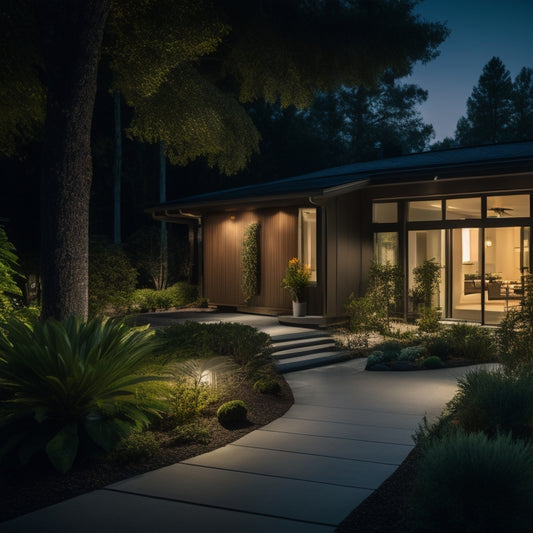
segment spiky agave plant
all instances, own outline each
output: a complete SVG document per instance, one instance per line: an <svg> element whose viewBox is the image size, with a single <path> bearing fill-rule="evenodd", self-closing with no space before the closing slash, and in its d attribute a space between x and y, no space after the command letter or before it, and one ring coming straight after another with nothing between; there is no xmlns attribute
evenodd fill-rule
<svg viewBox="0 0 533 533"><path fill-rule="evenodd" d="M53 320L26 324L15 319L9 321L0 340L0 422L0 460L15 452L24 464L36 453L44 450L55 468L64 473L71 468L78 452L80 439L87 438L108 452L134 428L142 428L148 426L150 413L157 414L158 406L148 400L140 400L135 391L145 382L160 378L147 374L154 342L151 331L131 328L118 321L95 319L85 322L76 318L71 318L63 323Z"/></svg>

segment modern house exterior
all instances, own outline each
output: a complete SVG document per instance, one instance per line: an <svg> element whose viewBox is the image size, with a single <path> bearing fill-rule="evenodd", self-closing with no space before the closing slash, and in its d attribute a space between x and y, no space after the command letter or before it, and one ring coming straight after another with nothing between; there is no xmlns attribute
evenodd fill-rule
<svg viewBox="0 0 533 533"><path fill-rule="evenodd" d="M280 287L289 258L298 257L313 269L308 301L308 313L332 320L344 314L344 307L351 293L362 295L366 289L371 261L401 265L404 274L405 316L409 311L409 293L413 286L413 269L431 258L441 265L441 284L434 303L441 309L443 318L472 321L487 324L498 324L508 308L519 304L524 274L530 272L533 199L533 141L421 153L331 168L287 179L183 198L149 209L156 219L189 224L196 236L201 258L200 262L202 293L212 303L266 313L288 313L291 307L290 295ZM242 257L244 237L248 227L258 221L259 226L260 283L258 293L246 302L242 287Z"/></svg>

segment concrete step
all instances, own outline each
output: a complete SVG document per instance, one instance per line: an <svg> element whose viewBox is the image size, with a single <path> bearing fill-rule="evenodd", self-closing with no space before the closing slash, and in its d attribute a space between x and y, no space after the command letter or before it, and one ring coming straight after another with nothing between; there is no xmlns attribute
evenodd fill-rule
<svg viewBox="0 0 533 533"><path fill-rule="evenodd" d="M324 337L324 333L316 330L303 330L294 332L283 334L275 335L271 335L272 341L275 344L281 342L321 337Z"/></svg>
<svg viewBox="0 0 533 533"><path fill-rule="evenodd" d="M328 351L320 353L305 355L303 356L285 359L276 362L277 372L284 373L311 368L331 364L349 359L350 355L349 352L343 351Z"/></svg>
<svg viewBox="0 0 533 533"><path fill-rule="evenodd" d="M302 338L294 340L290 340L278 342L273 343L273 352L276 352L293 348L308 346L314 346L319 345L328 344L332 342L331 337L323 335L319 337Z"/></svg>
<svg viewBox="0 0 533 533"><path fill-rule="evenodd" d="M277 360L289 358L301 357L301 356L332 351L335 350L336 346L334 342L328 339L328 342L320 344L300 345L295 347L282 350L276 351L272 354L272 357Z"/></svg>

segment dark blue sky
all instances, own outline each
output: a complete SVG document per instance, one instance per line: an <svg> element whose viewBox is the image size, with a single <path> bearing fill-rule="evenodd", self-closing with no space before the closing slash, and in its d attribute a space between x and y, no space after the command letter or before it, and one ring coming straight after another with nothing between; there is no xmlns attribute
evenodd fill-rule
<svg viewBox="0 0 533 533"><path fill-rule="evenodd" d="M450 35L440 48L441 54L437 59L425 65L417 65L411 77L405 80L416 84L429 91L428 101L421 108L425 121L433 124L436 134L435 140L441 140L447 136L453 136L458 119L466 113L466 102L478 80L483 68L493 56L499 57L511 73L513 80L523 66L533 68L533 0L425 0L415 10L428 20L446 22L451 31Z"/></svg>

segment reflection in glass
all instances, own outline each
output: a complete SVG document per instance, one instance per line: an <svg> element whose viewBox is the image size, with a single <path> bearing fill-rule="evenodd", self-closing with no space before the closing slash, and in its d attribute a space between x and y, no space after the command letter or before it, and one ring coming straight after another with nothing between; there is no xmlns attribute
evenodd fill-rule
<svg viewBox="0 0 533 533"><path fill-rule="evenodd" d="M476 197L474 198L465 198L449 200L446 200L446 220L454 220L477 219L481 218L481 197Z"/></svg>
<svg viewBox="0 0 533 533"><path fill-rule="evenodd" d="M442 220L442 200L431 200L429 201L414 201L408 202L408 221L421 221Z"/></svg>
<svg viewBox="0 0 533 533"><path fill-rule="evenodd" d="M487 196L487 218L505 218L530 217L530 199L529 195L504 195L500 196Z"/></svg>
<svg viewBox="0 0 533 533"><path fill-rule="evenodd" d="M398 232L379 232L374 234L374 260L379 264L384 265L388 263L392 265L398 265Z"/></svg>
<svg viewBox="0 0 533 533"><path fill-rule="evenodd" d="M421 265L428 260L433 260L441 265L441 280L439 288L433 299L433 306L444 310L445 300L445 230L423 230L419 231L409 231L408 238L408 259L409 263L408 267L409 275L409 294L415 286L414 279L413 269Z"/></svg>
<svg viewBox="0 0 533 533"><path fill-rule="evenodd" d="M379 203L375 202L377 203L373 203L373 223L394 223L398 222L398 206L397 202Z"/></svg>
<svg viewBox="0 0 533 533"><path fill-rule="evenodd" d="M298 254L300 261L309 266L311 270L311 281L317 282L317 255L316 251L317 231L317 221L316 208L301 208L299 211L299 225L298 229L299 237L299 247Z"/></svg>

